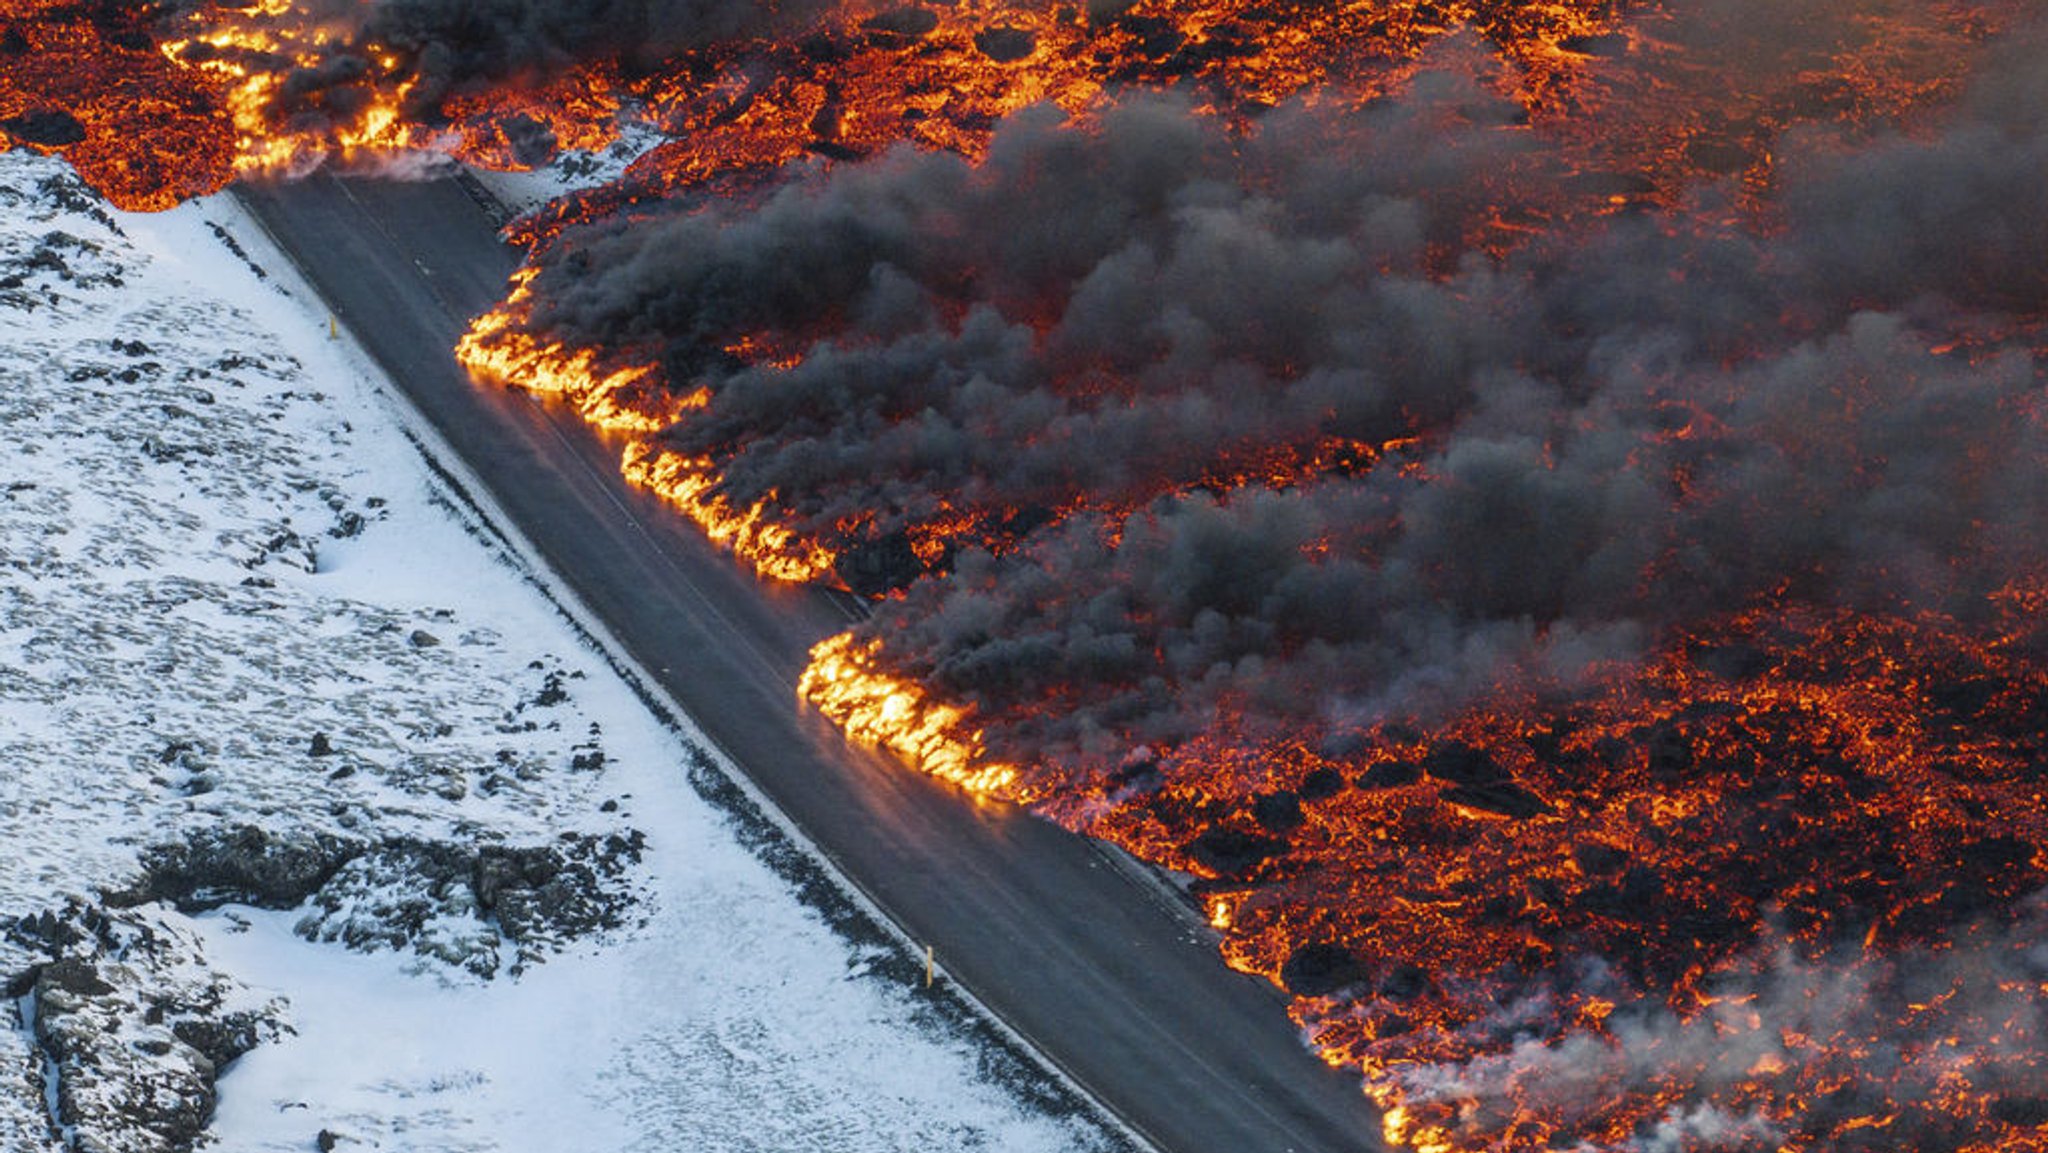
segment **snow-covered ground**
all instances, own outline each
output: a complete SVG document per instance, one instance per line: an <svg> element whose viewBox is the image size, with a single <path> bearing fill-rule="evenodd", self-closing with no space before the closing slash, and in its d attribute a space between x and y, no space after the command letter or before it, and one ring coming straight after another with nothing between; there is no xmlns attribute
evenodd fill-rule
<svg viewBox="0 0 2048 1153"><path fill-rule="evenodd" d="M530 212L557 198L581 190L598 187L618 179L633 162L669 138L652 124L629 117L619 123L617 138L608 146L596 152L565 151L555 155L546 165L527 171L472 170L475 178L515 215Z"/></svg>
<svg viewBox="0 0 2048 1153"><path fill-rule="evenodd" d="M0 984L0 1150L165 1150L193 1140L223 1150L1074 1150L1119 1143L951 997L923 992L919 966L849 898L799 898L796 878L817 867L690 740L662 723L479 517L438 487L390 398L230 200L215 200L151 218L109 215L53 160L0 154Z"/></svg>

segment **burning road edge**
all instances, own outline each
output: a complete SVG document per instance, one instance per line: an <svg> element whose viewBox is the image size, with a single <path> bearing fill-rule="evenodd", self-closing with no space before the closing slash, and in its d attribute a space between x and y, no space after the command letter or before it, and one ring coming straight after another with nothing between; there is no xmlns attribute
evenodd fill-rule
<svg viewBox="0 0 2048 1153"><path fill-rule="evenodd" d="M972 792L1016 803L1182 875L1232 966L1284 987L1306 1041L1382 1107L1388 1143L1418 1149L2048 1150L2048 810L2048 398L2044 398L2048 39L2022 5L1889 2L1283 6L1155 0L1124 6L705 12L629 44L586 3L498 29L395 3L313 14L281 1L243 10L197 6L164 26L62 18L4 36L149 58L218 148L178 179L92 150L134 95L89 91L60 116L0 88L0 122L18 143L61 150L137 206L242 174L430 149L497 166L598 145L630 114L671 134L620 176L513 222L528 262L456 350L478 376L561 398L621 448L621 467L767 579L824 584L869 598L871 617L815 649L798 692L849 734Z"/></svg>

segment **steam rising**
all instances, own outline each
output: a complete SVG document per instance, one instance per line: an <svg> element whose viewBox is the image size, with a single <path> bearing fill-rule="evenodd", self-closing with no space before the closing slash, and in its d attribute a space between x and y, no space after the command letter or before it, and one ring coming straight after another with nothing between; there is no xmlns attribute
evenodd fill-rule
<svg viewBox="0 0 2048 1153"><path fill-rule="evenodd" d="M1807 1133L1847 1132L1838 1149L1954 1149L1966 1143L1971 1119L1929 1111L1901 1119L1899 1106L1933 1104L1962 1086L2002 1102L1993 1108L2019 1124L2048 1118L2048 1105L2034 1063L2048 1041L2048 1014L2035 993L2048 978L2048 953L2041 948L2043 910L2036 901L2012 925L1973 925L1946 948L1911 948L1881 959L1852 952L1813 960L1786 937L1761 943L1740 968L1717 979L1704 1011L1682 1016L1656 1003L1629 1004L1616 1011L1605 1035L1542 1036L1532 1030L1507 1050L1461 1063L1411 1067L1399 1075L1412 1115L1472 1138L1499 1131L1532 1106L1566 1132L1598 1130L1600 1113L1622 1100L1646 1097L1670 1103L1661 1117L1626 1144L1631 1153L1782 1148L1800 1138L1769 1117L1796 1100ZM1540 1021L1547 1007L1509 1006L1502 1016ZM1749 1112L1693 1102L1703 1100L1751 1102ZM1832 1058L1815 1058L1827 1044L1841 1047ZM1592 972L1581 983L1598 991L1601 978Z"/></svg>
<svg viewBox="0 0 2048 1153"><path fill-rule="evenodd" d="M2027 0L1715 0L1303 5L1214 0L927 7L718 0L171 0L124 15L101 3L0 20L0 136L61 148L121 204L161 207L242 173L294 173L325 157L390 173L464 160L511 167L609 143L622 117L658 116L675 136L619 181L524 222L533 261L458 352L477 371L575 398L591 423L634 438L625 466L766 574L839 581L875 599L872 619L816 649L798 692L847 729L965 787L1005 796L1190 875L1230 963L1279 983L1325 1059L1361 1070L1396 1142L1422 1149L2038 1149L2046 1138L2043 751L2048 729L2048 263L2048 33L2010 31Z"/></svg>

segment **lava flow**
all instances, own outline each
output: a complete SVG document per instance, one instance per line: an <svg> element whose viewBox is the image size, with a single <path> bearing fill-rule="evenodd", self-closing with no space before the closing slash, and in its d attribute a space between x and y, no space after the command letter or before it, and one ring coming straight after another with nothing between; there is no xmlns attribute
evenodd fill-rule
<svg viewBox="0 0 2048 1153"><path fill-rule="evenodd" d="M225 185L234 170L233 139L206 84L162 57L144 19L116 6L85 7L62 0L14 0L0 16L0 145L64 152L81 176L117 204L137 210L159 210Z"/></svg>
<svg viewBox="0 0 2048 1153"><path fill-rule="evenodd" d="M530 262L457 350L478 375L560 397L620 445L623 465L767 578L835 584L873 598L872 618L815 649L800 693L850 734L975 793L1017 802L1185 875L1233 966L1284 986L1306 1036L1384 1108L1386 1140L1422 1150L2048 1150L2048 376L2048 211L2048 35L2019 4L1924 0L1303 4L1181 0L1022 6L720 8L652 40L563 17L521 36L423 5L202 7L158 25L52 18L101 52L160 37L151 77L224 115L212 166L162 196L324 155L429 147L500 165L601 142L630 116L671 134L623 175L514 224ZM9 66L0 126L40 147L101 121Z"/></svg>
<svg viewBox="0 0 2048 1153"><path fill-rule="evenodd" d="M1605 120L1533 107L1456 43L1421 56L1394 95L1359 107L1302 99L1244 121L1183 95L1011 115L969 157L905 151L786 175L778 186L598 219L544 240L523 300L487 319L485 348L548 347L594 356L586 380L641 365L703 402L638 447L686 463L688 504L754 565L882 596L872 621L817 648L802 692L851 734L971 790L1017 801L1190 876L1230 963L1288 988L1299 1021L1328 1061L1360 1070L1393 1142L1421 1148L2037 1148L2045 1138L2042 759L2048 724L2048 638L2040 632L2048 442L2035 333L2048 305L2030 241L2048 236L2026 190L2047 164L2029 39L1982 30L1974 76L1913 64L1915 85L1816 76L1815 60L1899 63L1888 42L1808 35L1778 94L1685 109L1695 136L1640 134L1633 182L1610 167L1633 146L1601 135L1713 86L1681 72ZM1619 42L1699 39L1697 27L1624 22Z"/></svg>

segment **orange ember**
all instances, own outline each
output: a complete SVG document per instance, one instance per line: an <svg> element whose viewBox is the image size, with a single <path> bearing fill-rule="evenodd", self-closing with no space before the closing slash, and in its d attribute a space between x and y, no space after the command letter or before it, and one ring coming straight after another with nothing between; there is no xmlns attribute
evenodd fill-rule
<svg viewBox="0 0 2048 1153"><path fill-rule="evenodd" d="M2028 978L2040 914L2023 903L2048 882L2041 736L2048 724L2043 622L2013 589L1989 623L1763 609L1678 640L1646 668L1617 670L1593 690L1528 690L1428 728L1395 723L1262 738L1231 726L1078 783L1070 767L1034 767L1018 779L1068 782L1037 806L1067 824L1188 874L1231 965L1291 989L1298 1020L1330 1063L1361 1069L1393 1142L1417 1149L1629 1148L1676 1110L1737 1108L1776 1149L1859 1149L1858 1130L1889 1125L1895 1148L2031 1148L2032 1124L1997 1089L2046 1084L2038 964ZM860 738L894 750L949 777L972 776L981 744L995 761L1029 717L980 716L970 738L959 710L874 670L882 646L841 637L820 646L803 691ZM850 663L871 685L850 709L834 689ZM1885 1085L1856 1056L1901 1046ZM1947 1076L1948 1045L1967 1051L1976 1070ZM1919 1089L1938 1082L1950 1096L1930 1100Z"/></svg>
<svg viewBox="0 0 2048 1153"><path fill-rule="evenodd" d="M981 731L972 729L969 714L959 707L935 703L919 685L881 672L872 661L877 645L863 645L843 634L816 645L797 692L835 722L854 740L889 750L923 771L975 792L1009 800L1029 799L1016 789L1016 769L984 757Z"/></svg>
<svg viewBox="0 0 2048 1153"><path fill-rule="evenodd" d="M688 457L645 442L636 442L626 447L623 468L627 478L664 496L700 526L712 541L730 550L766 578L791 582L832 581L835 555L819 544L801 539L775 517L771 496L737 508L717 487L718 477L709 460Z"/></svg>
<svg viewBox="0 0 2048 1153"><path fill-rule="evenodd" d="M1449 719L1270 732L1251 703L1221 712L1203 735L1165 745L1126 736L1124 764L1037 760L1035 702L1013 714L952 700L894 666L887 640L849 633L817 646L799 693L851 736L974 792L1016 801L1186 875L1229 963L1293 991L1295 1016L1329 1063L1360 1070L1394 1144L1421 1150L1764 1146L1782 1149L2042 1147L2040 1006L2048 988L2030 955L2042 915L2026 903L2048 880L2040 756L2048 711L2037 588L2013 586L1988 615L1853 613L1777 601L1670 637L1653 658L1572 687L1523 684ZM870 20L863 37L773 49L766 82L733 58L652 104L689 134L646 157L622 183L562 203L524 226L526 239L544 245L565 225L677 192L738 191L807 153L849 162L901 139L978 156L1002 112L1045 98L1086 116L1115 82L1195 75L1224 115L1322 85L1350 100L1399 88L1424 49L1459 22L1399 24L1384 11L1215 13L1141 4L1113 20L1004 18L1012 60L976 41L989 16L973 6ZM1774 139L1805 121L1884 124L1953 93L1964 52L2004 17L1865 4L1856 16L1868 37L1782 38L1758 86L1737 93L1686 51L1703 30L1659 9L1634 20L1553 9L1505 45L1503 84L1581 168L1576 189L1603 209L1672 199L1688 182L1736 173L1747 196L1768 190ZM1085 514L1108 532L1164 493L1282 488L1387 468L1421 484L1426 431L1388 441L1237 446L1194 475L1044 506L1013 536L1018 507L955 497L911 514L907 545L920 571L942 575L956 548L1002 553L1042 526ZM767 575L842 583L839 561L863 543L868 517L796 530L791 493L731 505L721 493L725 460L662 449L638 444L628 466ZM745 333L727 349L768 376L800 367L805 333ZM480 355L526 340L532 301L519 294L471 334ZM1493 214L1473 246L1492 252L1558 226L1540 216ZM635 358L632 350L555 350L588 391ZM1361 41L1400 63L1345 76L1330 46ZM1894 1055L1882 1079L1863 1068L1877 1051Z"/></svg>
<svg viewBox="0 0 2048 1153"><path fill-rule="evenodd" d="M14 0L0 17L0 147L19 146L63 153L83 178L124 209L156 211L222 188L233 176L234 140L217 114L213 91L205 82L162 57L142 17L110 5L90 7L50 0Z"/></svg>
<svg viewBox="0 0 2048 1153"><path fill-rule="evenodd" d="M132 10L25 0L0 20L0 143L65 150L88 180L120 206L150 211L220 188L237 173L277 173L426 149L490 168L526 168L562 150L596 150L611 142L625 119L655 124L672 136L617 183L565 201L521 225L520 237L539 243L568 223L684 190L745 187L806 156L854 160L902 143L978 156L1003 116L1041 102L1083 114L1128 89L1182 87L1225 116L1243 119L1296 96L1350 106L1400 90L1421 66L1461 58L1545 131L1582 147L1588 183L1621 204L1678 191L1686 181L1736 172L1767 179L1774 136L1812 120L1891 120L1953 93L1971 48L2026 9L2015 0L1990 0L1970 8L1856 0L1829 14L1827 36L1809 35L1812 14L1733 5L1701 15L1688 6L1603 0L1392 2L1333 7L1249 0L1141 0L1129 4L1018 6L980 0L953 5L852 6L813 17L801 36L710 40L660 61L624 60L600 48L547 66L429 76L436 38L458 30L430 28L382 42L348 20L322 19L292 0ZM1752 25L1768 11L1783 35L1759 36ZM1509 237L1531 222L1496 220Z"/></svg>
<svg viewBox="0 0 2048 1153"><path fill-rule="evenodd" d="M798 693L850 736L977 795L1015 802L1181 874L1229 964L1288 990L1295 1020L1327 1063L1359 1072L1392 1144L1421 1151L2048 1149L2048 581L1998 566L1995 454L2040 463L2043 300L1984 283L1983 264L2033 240L2000 235L1932 288L1877 272L1829 306L1812 299L1838 270L1776 243L1797 226L1788 152L1839 154L1934 134L1985 49L2029 14L2025 0L1653 1L1599 0L1186 0L836 5L650 54L599 44L445 74L446 45L377 32L371 9L325 23L293 0L128 7L17 0L0 22L0 145L61 152L116 205L157 210L235 179L420 152L508 170L607 145L628 121L666 134L617 181L568 196L511 226L534 258L455 350L475 377L559 400L621 450L621 468L765 578L849 588L895 613L814 647ZM1290 115L1361 125L1421 88L1445 122L1412 124L1415 185L1372 186L1376 210L1289 252L1307 267L1368 247L1380 263L1327 282L1399 321L1328 342L1403 349L1342 362L1275 434L1233 434L1231 409L1298 397L1311 351L1232 345L1228 327L1295 330L1247 284L1220 325L1180 302L1106 343L1160 341L1158 364L1072 336L1066 304L1017 290L993 268L877 239L856 283L869 314L807 282L741 320L635 316L616 343L557 333L546 296L551 257L659 220L737 231L743 205L797 210L832 175L945 161L957 192L999 167L1009 140L1092 140L1141 92L1170 89L1233 158ZM1716 539L1653 541L1612 617L1640 644L1571 648L1571 615L1526 592L1554 556L1519 555L1475 579L1515 609L1485 622L1577 656L1570 671L1499 664L1440 703L1263 676L1307 650L1352 673L1304 620L1401 544L1404 516L1456 504L1528 457L1527 508L1561 510L1562 445L1596 458L1602 496L1683 510ZM1494 345L1445 335L1495 322L1487 295L1536 297L1577 268L1552 258L1621 234L1673 241L1649 291L1712 302L1665 332L1618 286L1587 308L1500 312L1585 355L1481 357ZM1245 558L1223 521L1284 508L1266 498L1344 486L1343 527L1272 546L1299 582L1232 616L1190 594L1184 649L1168 654L1168 603L1133 591L1172 564L1226 587ZM902 383L994 392L1074 437L1167 411L1213 437L1190 450L1156 428L1074 449L1114 457L1091 484L1025 454L1023 421L949 424L916 386L840 419L814 396ZM1767 475L1756 502L1814 503L1813 535L1852 502L1873 528L1842 547L1875 551L1926 516L1915 468L1940 477L1959 524L1845 580L1788 541L1749 536L1741 483ZM1445 654L1440 680L1494 652L1456 602L1478 532L1454 552L1406 557L1374 594L1412 593L1434 613L1388 613L1361 649ZM960 589L953 623L982 642L1001 627L1002 581L1037 576L1036 617L973 690L907 640L932 588ZM851 509L784 477L818 476L848 426L923 466L960 438L1000 444L928 486L891 472ZM1201 274L1236 292L1236 264L1171 267L1158 229L1088 266L1150 300ZM1287 212L1323 219L1253 173L1216 250L1252 265ZM1868 429L1888 332L1936 347L1927 387ZM1792 556L1774 583L1710 590L1714 540ZM1752 318L1717 274L1750 254L1791 289L1781 315ZM1224 216L1214 171L1159 194L1175 227ZM938 248L1019 223L947 210L916 219ZM713 268L721 307L804 250L768 246L772 260ZM1103 568L1031 568L1054 530L1100 545ZM1909 440L1965 428L1978 400L2001 434L1922 459ZM963 351L973 326L1030 370L998 383ZM1206 501L1188 537L1125 548L1176 504ZM893 184L816 238L912 209ZM1489 160L1436 180L1447 124ZM1901 248L1959 227L1940 215L1886 221ZM1107 683L1128 692L1073 736L1059 726ZM886 343L921 324L915 369L896 375ZM1608 544L1515 523L1557 553ZM1602 391L1640 375L1649 418ZM1402 393L1385 379L1436 374L1446 395ZM1713 606L1662 623L1664 594ZM1229 387L1178 394L1196 364ZM1622 435L1571 437L1627 408ZM1864 356L1830 377L1831 340ZM1063 128L1031 121L1033 105L1067 112ZM1861 205L1818 201L1831 224Z"/></svg>
<svg viewBox="0 0 2048 1153"><path fill-rule="evenodd" d="M457 359L479 379L521 387L541 395L567 400L588 424L606 433L639 435L659 431L687 409L702 406L702 394L671 395L651 385L652 367L639 365L600 370L597 350L568 348L559 342L542 343L510 330L517 311L530 305L532 271L515 274L504 306L477 319L455 348Z"/></svg>

